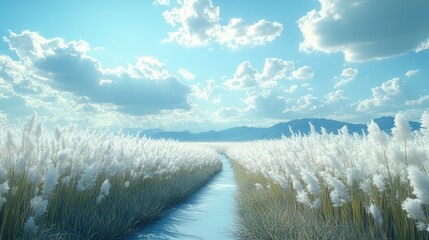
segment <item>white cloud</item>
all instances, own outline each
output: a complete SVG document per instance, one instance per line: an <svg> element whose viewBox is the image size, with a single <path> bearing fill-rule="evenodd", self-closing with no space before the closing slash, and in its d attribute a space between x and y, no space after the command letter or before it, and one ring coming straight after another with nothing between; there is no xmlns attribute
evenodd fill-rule
<svg viewBox="0 0 429 240"><path fill-rule="evenodd" d="M429 49L429 39L428 39L425 41L421 42L417 48L416 47L415 52L418 52L416 53Z"/></svg>
<svg viewBox="0 0 429 240"><path fill-rule="evenodd" d="M170 0L154 0L154 2L152 3L157 4L167 6L170 4Z"/></svg>
<svg viewBox="0 0 429 240"><path fill-rule="evenodd" d="M300 44L300 50L309 52L314 51L319 51L327 53L342 52L346 60L352 62L386 58L406 53L412 51L421 51L428 48L429 44L429 14L426 13L429 6L429 2L417 0L405 1L377 0L344 1L334 0L319 0L321 6L320 10L313 10L309 12L297 22L305 40Z"/></svg>
<svg viewBox="0 0 429 240"><path fill-rule="evenodd" d="M228 24L228 25L221 27L221 31L218 32L216 38L219 43L228 47L234 49L238 48L242 46L247 46L252 47L260 45L264 45L265 43L274 41L278 37L279 37L283 29L282 23L274 22L269 22L265 20L260 20L256 23L252 25L247 25L242 18L232 18Z"/></svg>
<svg viewBox="0 0 429 240"><path fill-rule="evenodd" d="M180 68L178 71L178 72L184 79L191 80L195 80L195 75L187 70L188 69Z"/></svg>
<svg viewBox="0 0 429 240"><path fill-rule="evenodd" d="M316 109L318 104L318 98L315 96L311 94L308 94L301 97L296 101L296 105L292 106L291 111L296 111L294 112L301 111L312 111Z"/></svg>
<svg viewBox="0 0 429 240"><path fill-rule="evenodd" d="M203 88L198 84L191 86L192 91L195 96L199 99L208 99L212 93L215 87L215 81L213 80L208 80L207 82L207 86L206 86Z"/></svg>
<svg viewBox="0 0 429 240"><path fill-rule="evenodd" d="M359 111L365 111L373 107L381 107L389 103L393 103L394 98L402 91L401 87L402 83L401 84L400 78L394 78L390 80L382 83L381 86L376 87L371 89L372 93L372 98L366 99L359 102L357 109Z"/></svg>
<svg viewBox="0 0 429 240"><path fill-rule="evenodd" d="M293 79L299 79L303 80L312 78L314 75L314 71L311 67L307 66L304 66L292 72L290 78Z"/></svg>
<svg viewBox="0 0 429 240"><path fill-rule="evenodd" d="M262 117L268 117L272 118L281 117L285 109L286 105L286 101L284 97L277 94L271 90L263 90L265 91L248 96L245 100L246 105L247 103L248 109L247 108L248 114L257 116Z"/></svg>
<svg viewBox="0 0 429 240"><path fill-rule="evenodd" d="M67 42L59 38L47 39L37 33L26 30L19 34L11 32L9 37L4 38L9 45L9 48L17 54L23 66L32 74L27 76L36 87L43 88L49 87L58 91L64 91L72 94L77 97L84 97L93 103L113 105L119 112L135 115L155 114L163 110L182 109L189 109L188 96L190 92L190 88L184 85L175 77L169 74L166 68L166 64L153 57L139 57L135 65L130 65L126 68L120 67L113 69L104 69L98 60L87 55L90 45L83 41L75 41ZM100 84L101 81L107 84Z"/></svg>
<svg viewBox="0 0 429 240"><path fill-rule="evenodd" d="M291 86L287 89L285 89L285 92L290 93L295 93L297 91L298 87L298 85L293 85Z"/></svg>
<svg viewBox="0 0 429 240"><path fill-rule="evenodd" d="M262 72L260 72L253 67L249 61L244 61L238 66L236 71L232 79L228 79L224 84L230 88L228 89L241 89L254 87L259 86L265 88L271 88L277 86L278 81L286 78L287 73L292 70L294 65L292 61L286 61L281 59L275 58L266 58L264 64Z"/></svg>
<svg viewBox="0 0 429 240"><path fill-rule="evenodd" d="M426 103L429 103L429 95L425 95L427 96L423 96L415 100L410 100L405 102L405 105L410 106L415 106L422 105Z"/></svg>
<svg viewBox="0 0 429 240"><path fill-rule="evenodd" d="M254 69L249 61L245 61L240 64L237 68L236 72L234 74L233 78L228 80L224 83L227 86L231 89L239 89L248 88L252 87L257 86L257 71Z"/></svg>
<svg viewBox="0 0 429 240"><path fill-rule="evenodd" d="M269 22L263 19L251 25L246 24L244 20L240 18L232 18L227 25L220 25L220 8L213 5L212 0L176 0L176 6L171 9L164 12L163 16L170 25L177 29L173 32L169 32L169 37L162 42L176 42L180 45L188 47L204 46L212 42L217 42L222 45L233 49L245 46L252 46L263 45L278 38L283 30L282 24L275 22Z"/></svg>
<svg viewBox="0 0 429 240"><path fill-rule="evenodd" d="M139 76L148 79L164 79L169 77L170 75L167 70L166 67L167 67L165 63L154 57L150 56L146 56L142 57L138 57L135 66L129 65L129 69L127 69L132 71L132 75L138 78Z"/></svg>
<svg viewBox="0 0 429 240"><path fill-rule="evenodd" d="M269 58L265 59L264 67L262 71L258 76L258 80L260 81L262 87L266 86L270 87L271 86L276 86L278 80L284 79L286 78L286 74L294 68L294 63L291 61L286 61L281 59L275 58Z"/></svg>
<svg viewBox="0 0 429 240"><path fill-rule="evenodd" d="M344 100L348 100L348 98L344 93L342 90L336 90L338 91L328 93L323 97L326 99L326 103L329 104L337 103Z"/></svg>
<svg viewBox="0 0 429 240"><path fill-rule="evenodd" d="M237 117L243 114L243 110L242 110L238 108L233 106L228 106L230 107L223 107L215 112L215 114L218 118L227 119Z"/></svg>
<svg viewBox="0 0 429 240"><path fill-rule="evenodd" d="M405 75L408 79L409 78L417 74L419 71L418 69L413 69L415 70L410 70L405 73Z"/></svg>
<svg viewBox="0 0 429 240"><path fill-rule="evenodd" d="M358 74L358 70L354 68L347 68L345 69L344 69L339 77L335 77L335 78L337 81L334 87L334 88L338 88L343 86L354 80L355 78Z"/></svg>

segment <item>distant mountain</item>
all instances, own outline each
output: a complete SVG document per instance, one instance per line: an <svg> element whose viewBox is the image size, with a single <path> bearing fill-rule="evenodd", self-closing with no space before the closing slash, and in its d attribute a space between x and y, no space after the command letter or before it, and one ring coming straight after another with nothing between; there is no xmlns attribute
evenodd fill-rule
<svg viewBox="0 0 429 240"><path fill-rule="evenodd" d="M394 117L381 117L373 120L379 125L379 126L381 130L389 134L391 134L391 130L394 126ZM421 123L410 121L409 124L410 128L411 126L412 131L417 131L420 129L421 125Z"/></svg>
<svg viewBox="0 0 429 240"><path fill-rule="evenodd" d="M274 139L292 135L291 134L290 129L295 133L308 134L310 133L310 123L314 126L316 131L320 133L322 128L326 129L327 132L336 134L343 126L347 126L350 133L355 133L362 134L362 132L367 132L367 124L355 124L321 118L305 118L277 124L267 128L244 127L236 127L218 131L212 131L196 133L191 133L187 131L173 132L165 131L158 129L141 130L134 128L126 128L121 130L125 133L140 136L144 136L156 139L164 138L169 139L173 139L181 141L246 141L264 139ZM382 117L373 120L379 125L381 130L389 134L391 133L391 129L394 125L394 117ZM414 122L409 122L411 129L415 131L420 129L420 123Z"/></svg>

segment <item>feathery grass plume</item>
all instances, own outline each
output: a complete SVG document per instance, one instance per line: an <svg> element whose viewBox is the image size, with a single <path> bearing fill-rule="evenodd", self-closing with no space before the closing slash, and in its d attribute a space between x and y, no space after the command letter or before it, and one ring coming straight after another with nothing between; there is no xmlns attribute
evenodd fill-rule
<svg viewBox="0 0 429 240"><path fill-rule="evenodd" d="M386 181L385 177L381 174L375 174L373 177L373 182L374 184L380 192L384 192L386 188Z"/></svg>
<svg viewBox="0 0 429 240"><path fill-rule="evenodd" d="M369 211L373 217L376 222L380 225L384 224L383 223L383 219L379 209L378 210L377 206L373 203L372 202L369 208Z"/></svg>
<svg viewBox="0 0 429 240"><path fill-rule="evenodd" d="M406 211L409 218L420 222L424 222L427 221L427 217L426 217L424 212L421 206L421 201L418 199L407 198L402 204L402 209Z"/></svg>
<svg viewBox="0 0 429 240"><path fill-rule="evenodd" d="M42 194L47 197L50 195L55 188L57 183L58 175L58 169L54 168L53 168L48 171L48 172L45 180L43 186L43 190Z"/></svg>
<svg viewBox="0 0 429 240"><path fill-rule="evenodd" d="M388 138L386 134L380 130L380 129L377 123L375 123L372 119L371 121L368 125L367 123L368 132L368 136L371 142L375 144L380 144L383 146L387 144L388 142Z"/></svg>
<svg viewBox="0 0 429 240"><path fill-rule="evenodd" d="M76 187L78 191L84 191L93 187L95 183L96 178L98 175L98 170L99 172L98 166L99 168L99 163L97 162L95 162L88 167L87 167L84 173L79 180Z"/></svg>
<svg viewBox="0 0 429 240"><path fill-rule="evenodd" d="M364 180L360 183L359 188L363 190L364 193L369 194L371 190L371 180L367 178L367 179Z"/></svg>
<svg viewBox="0 0 429 240"><path fill-rule="evenodd" d="M422 172L415 166L412 166L408 167L408 177L410 180L410 184L413 188L413 194L417 196L417 198L424 204L428 204L429 206L429 176L428 176Z"/></svg>
<svg viewBox="0 0 429 240"><path fill-rule="evenodd" d="M300 181L293 175L291 177L293 184L293 188L295 189L297 196L296 194L297 201L306 205L311 206L312 204L310 199L309 198L307 193L304 189Z"/></svg>
<svg viewBox="0 0 429 240"><path fill-rule="evenodd" d="M273 178L275 182L279 184L282 188L282 189L286 189L285 190L289 188L289 184L287 180L283 177L277 174L273 174Z"/></svg>
<svg viewBox="0 0 429 240"><path fill-rule="evenodd" d="M48 200L45 199L40 196L35 196L37 197L32 198L30 202L31 207L33 211L34 212L36 217L42 216L42 215L46 213L48 204Z"/></svg>
<svg viewBox="0 0 429 240"><path fill-rule="evenodd" d="M108 179L106 179L103 183L100 188L100 192L98 197L97 198L97 203L100 203L103 199L109 195L109 190L110 192L111 185Z"/></svg>
<svg viewBox="0 0 429 240"><path fill-rule="evenodd" d="M350 200L350 195L345 186L341 181L336 178L325 172L324 174L323 172L323 177L328 184L328 185L332 187L332 188L329 194L334 207L341 207L342 205Z"/></svg>
<svg viewBox="0 0 429 240"><path fill-rule="evenodd" d="M28 233L32 234L36 234L38 229L37 225L35 221L35 217L34 216L30 216L27 220L24 225L24 230Z"/></svg>
<svg viewBox="0 0 429 240"><path fill-rule="evenodd" d="M0 211L1 211L4 204L5 202L6 204L6 198L4 196L9 190L9 188L10 190L9 185L7 181L5 182L4 183L0 185Z"/></svg>
<svg viewBox="0 0 429 240"><path fill-rule="evenodd" d="M311 173L307 170L305 168L302 172L301 170L301 176L302 178L305 182L306 183L308 192L316 196L320 196L322 191L321 190L320 188L318 179Z"/></svg>
<svg viewBox="0 0 429 240"><path fill-rule="evenodd" d="M394 127L392 128L392 132L393 138L399 140L397 141L403 142L409 138L411 137L411 130L410 128L407 120L402 112L400 112L396 114L394 120Z"/></svg>

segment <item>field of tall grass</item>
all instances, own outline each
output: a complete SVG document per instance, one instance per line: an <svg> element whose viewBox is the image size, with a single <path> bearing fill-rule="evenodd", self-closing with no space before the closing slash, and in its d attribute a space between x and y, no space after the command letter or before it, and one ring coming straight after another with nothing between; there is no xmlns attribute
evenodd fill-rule
<svg viewBox="0 0 429 240"><path fill-rule="evenodd" d="M203 146L166 140L155 140L115 134L105 131L78 130L72 127L57 128L53 131L46 131L34 116L22 127L12 127L0 126L0 239L118 239L130 234L137 228L149 223L158 218L170 207L182 201L198 189L216 173L222 169L218 153L214 150Z"/></svg>
<svg viewBox="0 0 429 240"><path fill-rule="evenodd" d="M399 112L395 118L395 126L392 130L392 135L384 134L375 122L368 123L368 134L360 135L350 135L345 127L337 134L329 134L323 129L320 135L313 127L310 135L294 133L292 137L279 140L269 140L240 143L229 143L224 146L224 152L234 163L239 190L237 196L238 219L236 231L238 238L243 239L408 239L429 239L429 113L425 112L421 117L422 127L419 132L411 132L405 117Z"/></svg>

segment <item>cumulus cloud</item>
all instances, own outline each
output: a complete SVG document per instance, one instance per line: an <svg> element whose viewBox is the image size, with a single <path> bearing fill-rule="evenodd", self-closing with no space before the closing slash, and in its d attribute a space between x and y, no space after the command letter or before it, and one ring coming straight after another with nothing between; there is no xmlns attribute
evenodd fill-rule
<svg viewBox="0 0 429 240"><path fill-rule="evenodd" d="M297 91L298 87L298 85L293 85L288 88L284 90L286 91L284 92L291 93L295 93Z"/></svg>
<svg viewBox="0 0 429 240"><path fill-rule="evenodd" d="M350 1L326 0L319 0L321 6L319 10L314 10L310 11L298 21L298 25L304 37L304 41L300 45L300 50L308 52L315 51L319 51L327 53L342 52L346 60L352 62L387 58L398 55L404 54L411 51L421 51L429 48L429 16L426 11L429 7L429 2L420 0L400 1L381 0L375 1L370 0Z"/></svg>
<svg viewBox="0 0 429 240"><path fill-rule="evenodd" d="M157 4L167 6L170 4L170 0L156 0L152 3Z"/></svg>
<svg viewBox="0 0 429 240"><path fill-rule="evenodd" d="M358 74L358 70L354 68L348 68L344 69L339 77L335 77L336 83L334 87L334 88L338 88L343 86L354 80L355 78Z"/></svg>
<svg viewBox="0 0 429 240"><path fill-rule="evenodd" d="M335 103L337 103L341 101L348 100L348 98L342 90L336 90L338 91L328 93L323 97L326 99L326 103L330 104Z"/></svg>
<svg viewBox="0 0 429 240"><path fill-rule="evenodd" d="M308 79L312 78L314 75L314 71L311 67L307 66L303 66L292 72L290 78L293 79L302 79L300 80Z"/></svg>
<svg viewBox="0 0 429 240"><path fill-rule="evenodd" d="M227 80L224 84L230 89L241 89L254 87L259 86L263 88L271 88L277 86L279 81L287 78L288 73L294 68L294 63L291 61L287 61L282 59L276 58L266 58L264 64L262 71L255 69L249 61L244 61L238 66L233 78ZM298 73L295 75L298 77L305 78L312 74L312 69L306 66L304 68L300 68ZM306 69L309 68L310 70Z"/></svg>
<svg viewBox="0 0 429 240"><path fill-rule="evenodd" d="M169 37L162 42L176 42L180 45L188 47L204 46L212 42L216 42L223 46L234 49L245 46L253 47L271 42L278 38L283 30L283 24L276 22L270 22L263 19L253 24L249 25L241 18L233 18L229 20L228 24L224 25L220 24L220 8L213 5L212 0L177 0L175 6L163 13L165 20L177 30L168 33ZM160 0L156 2L166 2Z"/></svg>
<svg viewBox="0 0 429 240"><path fill-rule="evenodd" d="M286 78L286 74L294 68L294 63L291 61L286 61L281 59L275 58L269 58L265 59L264 67L261 73L259 74L258 75L258 79L262 86L276 86L277 81Z"/></svg>
<svg viewBox="0 0 429 240"><path fill-rule="evenodd" d="M195 75L187 70L188 69L180 68L178 71L178 72L184 79L191 80L195 80Z"/></svg>
<svg viewBox="0 0 429 240"><path fill-rule="evenodd" d="M265 91L249 96L244 100L248 107L248 113L252 115L275 118L276 117L280 117L284 111L286 107L286 101L284 97L280 96L271 90L263 90Z"/></svg>
<svg viewBox="0 0 429 240"><path fill-rule="evenodd" d="M257 86L257 70L254 69L249 61L243 61L237 68L232 79L228 79L224 84L230 89L239 89L248 88L252 87Z"/></svg>
<svg viewBox="0 0 429 240"><path fill-rule="evenodd" d="M311 111L316 109L318 104L318 98L315 96L311 94L307 94L307 95L302 96L296 101L296 105L292 106L292 108L288 110L296 112L299 111Z"/></svg>
<svg viewBox="0 0 429 240"><path fill-rule="evenodd" d="M9 37L3 39L9 44L9 48L15 52L21 61L43 79L44 83L55 89L71 93L75 96L84 97L95 103L114 105L118 111L133 115L155 114L163 110L182 109L189 109L188 96L190 92L190 88L181 83L177 77L170 75L166 69L166 64L153 57L139 57L135 65L130 65L126 68L120 67L113 69L104 69L98 60L88 55L90 49L89 44L81 40L77 41L66 42L60 38L47 39L37 33L26 30L19 34L11 32Z"/></svg>
<svg viewBox="0 0 429 240"><path fill-rule="evenodd" d="M414 100L410 100L405 102L405 105L410 106L417 106L422 105L426 103L429 103L429 95L426 95Z"/></svg>
<svg viewBox="0 0 429 240"><path fill-rule="evenodd" d="M400 79L401 78L394 78L392 79L382 83L381 85L371 89L372 93L372 98L366 99L359 102L357 109L359 111L365 111L373 107L380 107L385 105L389 103L394 103L395 98L402 90L402 83Z"/></svg>
<svg viewBox="0 0 429 240"><path fill-rule="evenodd" d="M419 71L418 69L413 69L415 70L410 70L405 73L405 75L408 79L409 78L417 74Z"/></svg>
<svg viewBox="0 0 429 240"><path fill-rule="evenodd" d="M213 80L208 80L207 82L207 86L203 87L202 88L200 84L196 84L191 87L193 94L194 95L199 99L208 99L212 93L215 87L215 81Z"/></svg>

